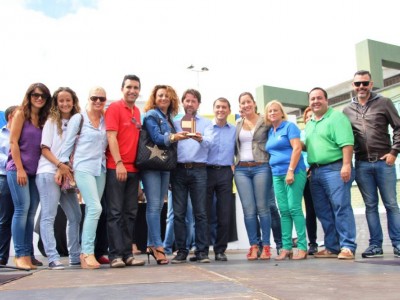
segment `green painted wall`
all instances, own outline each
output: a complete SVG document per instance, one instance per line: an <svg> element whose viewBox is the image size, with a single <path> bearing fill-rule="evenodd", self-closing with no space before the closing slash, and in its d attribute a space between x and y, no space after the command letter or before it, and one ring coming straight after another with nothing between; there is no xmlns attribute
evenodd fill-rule
<svg viewBox="0 0 400 300"><path fill-rule="evenodd" d="M372 76L374 82L374 86L378 88L384 88L382 67L385 67L400 70L400 46L392 45L368 39L356 44L356 52L357 70L369 70Z"/></svg>
<svg viewBox="0 0 400 300"><path fill-rule="evenodd" d="M272 100L277 100L281 102L285 106L293 107L302 109L308 106L308 94L307 92L288 89L270 86L263 85L256 89L256 101L258 108L258 112L263 112L266 104Z"/></svg>

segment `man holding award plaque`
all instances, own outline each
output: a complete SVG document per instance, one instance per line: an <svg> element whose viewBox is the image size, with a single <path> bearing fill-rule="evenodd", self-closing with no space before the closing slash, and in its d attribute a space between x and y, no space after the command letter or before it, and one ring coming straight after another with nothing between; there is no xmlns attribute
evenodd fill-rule
<svg viewBox="0 0 400 300"><path fill-rule="evenodd" d="M184 92L182 99L182 104L186 115L181 120L177 120L174 124L177 132L185 131L190 138L178 141L178 163L176 169L171 172L171 179L174 215L174 224L175 240L178 251L177 255L170 262L174 264L187 262L188 249L186 247L186 232L187 230L185 220L188 197L189 195L192 202L194 218L195 218L195 237L196 249L195 254L197 262L207 263L211 262L207 255L208 249L208 226L206 205L207 181L207 167L208 150L210 143L210 138L204 135L205 128L211 124L211 121L198 115L198 111L201 101L201 95L197 90L189 89Z"/></svg>

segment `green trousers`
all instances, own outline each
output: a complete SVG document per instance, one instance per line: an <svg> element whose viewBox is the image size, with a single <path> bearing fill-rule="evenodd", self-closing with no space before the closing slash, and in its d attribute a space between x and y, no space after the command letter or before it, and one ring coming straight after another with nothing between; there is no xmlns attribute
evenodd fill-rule
<svg viewBox="0 0 400 300"><path fill-rule="evenodd" d="M294 175L294 182L289 186L285 181L286 175L278 176L273 176L273 181L274 189L281 217L282 237L283 249L288 250L292 250L292 236L293 224L294 222L298 240L297 244L299 249L307 251L307 243L305 225L305 220L302 208L302 199L304 187L307 179L306 171L300 171Z"/></svg>

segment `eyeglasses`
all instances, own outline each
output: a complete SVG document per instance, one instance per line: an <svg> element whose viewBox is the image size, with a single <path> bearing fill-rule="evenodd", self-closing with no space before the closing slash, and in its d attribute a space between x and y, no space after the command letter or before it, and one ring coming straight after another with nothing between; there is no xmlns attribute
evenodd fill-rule
<svg viewBox="0 0 400 300"><path fill-rule="evenodd" d="M107 100L106 97L98 96L91 96L90 99L91 101L96 102L98 100L100 100L100 102L105 102Z"/></svg>
<svg viewBox="0 0 400 300"><path fill-rule="evenodd" d="M359 82L353 82L356 87L360 87L361 85L365 87L369 86L370 82L371 81L361 81Z"/></svg>
<svg viewBox="0 0 400 300"><path fill-rule="evenodd" d="M43 94L37 93L32 93L31 96L32 97L36 99L42 98L44 100L48 99L47 98L47 96Z"/></svg>
<svg viewBox="0 0 400 300"><path fill-rule="evenodd" d="M135 117L132 117L131 121L135 126L137 129L141 130L142 126L136 119Z"/></svg>

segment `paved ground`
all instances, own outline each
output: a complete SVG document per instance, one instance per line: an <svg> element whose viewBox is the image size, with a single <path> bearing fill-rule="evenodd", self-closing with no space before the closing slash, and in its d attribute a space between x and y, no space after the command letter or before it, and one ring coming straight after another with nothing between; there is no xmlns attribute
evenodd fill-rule
<svg viewBox="0 0 400 300"><path fill-rule="evenodd" d="M212 260L211 264L190 263L179 265L156 266L154 259L145 267L132 267L121 269L110 269L107 265L98 270L67 269L62 271L51 271L43 267L29 276L0 286L0 299L114 299L260 299L400 299L400 258L395 259L385 230L384 258L367 260L360 257L368 241L368 237L364 215L357 215L359 250L355 261L340 261L336 259L316 259L312 257L303 261L256 261L250 262L245 259L246 251L232 250L227 252L229 262L216 262ZM10 274L16 272L2 269L0 274ZM383 214L382 222L386 223L386 218ZM139 256L145 260L145 255Z"/></svg>

